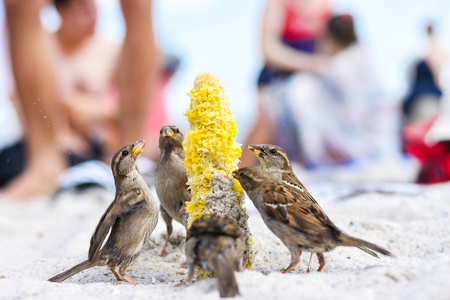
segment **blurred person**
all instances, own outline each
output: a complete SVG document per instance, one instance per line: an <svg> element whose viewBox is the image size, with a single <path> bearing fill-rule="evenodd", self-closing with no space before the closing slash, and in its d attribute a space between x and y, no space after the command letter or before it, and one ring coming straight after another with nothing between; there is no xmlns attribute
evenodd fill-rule
<svg viewBox="0 0 450 300"><path fill-rule="evenodd" d="M97 7L94 0L54 0L55 6L61 18L61 26L55 34L56 44L55 48L57 65L56 70L58 86L59 99L64 109L59 114L67 114L60 126L58 134L58 140L63 150L70 153L71 164L91 159L101 159L104 154L113 152L118 145L114 132L117 112L115 107L118 100L117 83L117 71L120 54L120 45L107 40L95 33L95 29L97 21Z"/></svg>
<svg viewBox="0 0 450 300"><path fill-rule="evenodd" d="M153 162L150 169L156 167L156 163L159 157L160 150L158 145L159 145L160 130L162 126L166 126L168 124L172 124L171 117L169 113L167 90L169 83L179 68L181 63L180 58L173 54L163 52L161 56L162 69L158 84L155 90L154 100L146 119L144 136L147 141L146 152L142 154Z"/></svg>
<svg viewBox="0 0 450 300"><path fill-rule="evenodd" d="M435 35L433 25L429 24L426 30L426 53L424 57L417 62L414 68L413 81L408 95L403 103L404 126L408 125L415 122L428 118L438 113L442 94L441 88L439 86L439 75L445 61L448 60L448 56L439 44Z"/></svg>
<svg viewBox="0 0 450 300"><path fill-rule="evenodd" d="M450 135L447 133L450 132L450 110L446 109L441 114L412 123L404 127L402 132L404 137L404 151L419 161L420 165L420 169L417 175L416 182L426 184L444 182L450 180Z"/></svg>
<svg viewBox="0 0 450 300"><path fill-rule="evenodd" d="M402 135L404 152L416 158L420 163L420 170L416 179L417 183L435 183L449 181L450 177L450 67L450 58L439 43L430 24L427 28L427 51L423 59L418 62L412 87L410 94L403 103L404 121Z"/></svg>
<svg viewBox="0 0 450 300"><path fill-rule="evenodd" d="M20 122L14 106L5 88L0 88L0 168L0 188L12 178L17 175L18 171L24 167L24 148L22 144L18 142L21 139L22 133Z"/></svg>
<svg viewBox="0 0 450 300"><path fill-rule="evenodd" d="M102 106L91 98L102 98L114 64L110 64L118 52L110 47L111 52L102 48L100 40L93 38L97 13L94 0L70 1L55 1L62 20L62 26L54 38L44 31L40 23L39 14L42 7L48 3L44 0L19 2L12 0L4 0L6 11L10 51L13 73L24 126L25 169L16 168L20 174L6 186L5 193L8 198L21 199L40 194L48 195L53 193L56 189L58 177L69 164L65 157L65 153L74 154L77 150L86 155L87 149L82 143L91 138L86 136L97 119L110 120L111 112L103 100ZM124 43L116 64L118 72L117 79L120 98L119 128L118 144L124 144L143 138L148 108L152 104L159 73L159 57L153 34L151 0L122 0L121 5L126 24L126 34ZM65 64L74 68L71 72L59 74L58 67L64 68ZM95 63L100 68L91 74L86 71L90 65ZM59 89L58 80L63 81L67 89ZM96 59L103 59L103 53L106 61L98 63ZM59 58L63 63L56 65ZM67 123L66 112L69 117Z"/></svg>
<svg viewBox="0 0 450 300"><path fill-rule="evenodd" d="M258 78L258 86L257 113L254 124L249 133L244 145L271 143L281 145L293 160L298 160L299 152L292 141L297 139L291 113L284 102L281 95L284 83L289 76L299 71L316 72L325 59L323 56L317 54L317 43L324 33L327 21L331 15L331 7L328 0L268 0L266 4L262 22L261 46L264 59L264 66ZM244 151L241 160L241 165L256 164L256 157L247 151ZM275 119L272 112L273 106L282 111L282 116Z"/></svg>
<svg viewBox="0 0 450 300"><path fill-rule="evenodd" d="M368 57L363 47L358 43L352 16L346 14L333 16L328 22L325 35L320 44L320 52L330 58L320 71L314 74L300 73L294 76L290 81L286 89L286 97L297 127L299 147L302 151L302 164L308 168L314 168L343 165L350 163L356 164L378 159L396 153L398 145L395 138L396 118L395 109L385 100L383 91L373 71Z"/></svg>
<svg viewBox="0 0 450 300"><path fill-rule="evenodd" d="M27 166L20 176L10 183L5 192L9 198L21 198L41 193L50 194L55 188L57 176L66 168L67 163L62 153L58 148L58 143L56 137L56 129L60 121L57 104L57 90L53 50L54 46L50 36L42 29L39 13L41 8L47 0L26 1L4 0L11 57L11 63L16 85L17 93L22 105L21 109L24 121L24 138L27 142Z"/></svg>
<svg viewBox="0 0 450 300"><path fill-rule="evenodd" d="M120 135L119 144L124 145L141 139L145 134L145 123L148 110L154 105L161 68L161 61L154 34L152 12L152 0L120 0L123 14L126 26L126 33L119 64L119 74L118 78L120 97L120 109L119 121ZM155 151L159 152L156 145Z"/></svg>
<svg viewBox="0 0 450 300"><path fill-rule="evenodd" d="M104 151L103 146L107 144L107 136L102 132L104 125L114 122L115 116L113 109L113 102L117 102L113 93L108 91L112 85L114 74L117 68L120 46L104 39L94 33L97 20L97 7L94 0L54 0L54 5L61 18L61 26L54 35L52 54L54 59L56 78L58 103L54 104L60 106L58 113L60 121L56 130L56 135L58 146L69 158L68 165L74 165L92 159L100 159ZM1 156L10 158L9 166L2 171L10 170L15 167L15 172L19 173L23 167L26 160L23 141L4 151ZM17 104L19 100L17 94L12 96ZM12 154L17 152L11 161Z"/></svg>
<svg viewBox="0 0 450 300"><path fill-rule="evenodd" d="M59 49L62 55L58 56L58 67L57 71L63 103L69 114L69 126L74 128L72 135L78 135L78 142L68 131L62 135L63 144L74 154L81 156L85 152L85 158L98 159L106 159L109 164L109 159L118 146L118 131L121 127L118 122L122 116L118 106L117 82L119 77L118 70L120 55L120 45L107 40L95 33L97 10L94 0L53 0L61 16L62 24L56 35L60 45ZM141 131L141 139L146 138L148 143L146 156L156 161L159 153L158 143L160 127L167 124L168 117L164 105L164 88L177 69L179 64L178 58L172 55L164 54L161 59L165 64L161 71L161 77L154 89L152 105L147 107L148 113L141 117L145 127ZM90 153L86 154L89 148L93 148Z"/></svg>

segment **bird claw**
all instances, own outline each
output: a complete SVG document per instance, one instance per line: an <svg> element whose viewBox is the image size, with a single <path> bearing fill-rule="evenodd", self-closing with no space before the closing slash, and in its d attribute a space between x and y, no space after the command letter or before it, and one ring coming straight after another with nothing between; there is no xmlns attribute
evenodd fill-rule
<svg viewBox="0 0 450 300"><path fill-rule="evenodd" d="M126 275L122 275L122 278L133 285L137 285L137 283Z"/></svg>
<svg viewBox="0 0 450 300"><path fill-rule="evenodd" d="M166 249L163 249L160 254L160 257L164 257L167 256L168 252L167 253Z"/></svg>
<svg viewBox="0 0 450 300"><path fill-rule="evenodd" d="M117 273L114 269L110 269L110 270L118 281L122 281L122 279Z"/></svg>
<svg viewBox="0 0 450 300"><path fill-rule="evenodd" d="M181 282L175 285L175 287L180 287L186 284L186 281L181 281Z"/></svg>
<svg viewBox="0 0 450 300"><path fill-rule="evenodd" d="M312 265L313 259L315 255L315 253L311 253L310 259L307 270L306 269L306 273L310 273L312 270Z"/></svg>

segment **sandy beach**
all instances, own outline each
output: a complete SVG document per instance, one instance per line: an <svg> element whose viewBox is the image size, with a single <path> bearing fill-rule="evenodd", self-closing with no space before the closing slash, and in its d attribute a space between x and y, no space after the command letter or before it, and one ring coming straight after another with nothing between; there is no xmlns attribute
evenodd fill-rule
<svg viewBox="0 0 450 300"><path fill-rule="evenodd" d="M310 190L336 225L348 233L381 245L395 254L397 258L383 257L376 259L355 248L338 248L326 254L327 262L323 272L305 274L310 254L304 252L300 264L289 274L280 274L290 261L289 251L266 227L248 198L246 203L250 217L249 224L254 239L255 261L255 270L238 273L237 277L243 299L450 299L450 225L450 185L421 186L410 184L396 185L378 184L375 192L364 193L349 197L332 197L349 186L342 184L329 185L316 183L311 186ZM186 270L180 266L185 262L184 247L184 230L181 225L175 223L175 233L168 249L170 254L163 258L159 256L165 237L165 225L161 219L138 259L131 266L127 274L139 284L135 287L125 282L118 282L106 267L98 267L84 271L61 283L49 283L48 278L86 259L91 235L100 217L113 198L113 193L102 190L93 190L80 194L67 193L54 200L39 198L24 204L11 203L0 197L0 299L219 299L215 278L201 280L179 289L172 286L185 278ZM318 265L316 260L312 268L317 269Z"/></svg>

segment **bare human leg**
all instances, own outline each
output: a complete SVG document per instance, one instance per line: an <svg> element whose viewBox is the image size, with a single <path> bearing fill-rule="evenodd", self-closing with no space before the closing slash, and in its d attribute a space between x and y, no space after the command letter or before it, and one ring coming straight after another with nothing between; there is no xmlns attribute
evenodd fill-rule
<svg viewBox="0 0 450 300"><path fill-rule="evenodd" d="M58 127L58 100L55 69L53 58L53 46L51 37L41 26L39 14L41 8L48 0L21 1L9 0L4 0L8 30L12 67L24 123L24 137L27 149L27 158L26 167L22 174L11 182L5 189L6 196L11 199L23 199L40 194L47 195L52 194L56 188L56 180L59 175L66 167L66 162L56 140L56 131Z"/></svg>
<svg viewBox="0 0 450 300"><path fill-rule="evenodd" d="M160 61L159 52L156 45L154 34L152 16L152 0L121 0L121 4L124 17L126 24L126 35L122 51L122 55L119 67L119 86L121 102L120 106L121 112L120 118L121 138L121 144L127 144L142 139L144 135L144 127L147 115L148 109L152 107L153 99L159 79L160 69Z"/></svg>

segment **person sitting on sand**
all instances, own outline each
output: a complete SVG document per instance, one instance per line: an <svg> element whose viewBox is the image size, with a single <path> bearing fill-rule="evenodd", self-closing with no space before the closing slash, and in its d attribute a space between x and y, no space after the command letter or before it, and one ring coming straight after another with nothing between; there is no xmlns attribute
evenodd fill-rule
<svg viewBox="0 0 450 300"><path fill-rule="evenodd" d="M399 144L396 137L396 119L395 110L385 99L382 88L374 73L367 55L363 47L358 43L352 16L346 14L334 16L328 21L326 33L320 45L320 52L328 56L329 60L317 74L298 74L293 77L286 87L286 97L289 108L293 115L297 126L299 143L298 147L302 152L302 165L308 168L326 166L341 165L353 162L377 159L397 151Z"/></svg>

